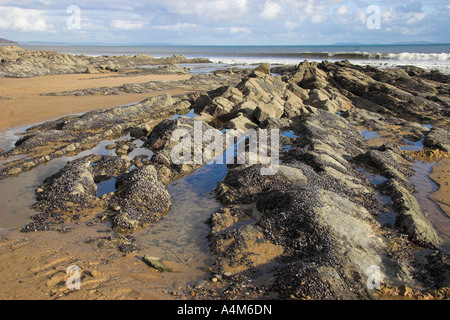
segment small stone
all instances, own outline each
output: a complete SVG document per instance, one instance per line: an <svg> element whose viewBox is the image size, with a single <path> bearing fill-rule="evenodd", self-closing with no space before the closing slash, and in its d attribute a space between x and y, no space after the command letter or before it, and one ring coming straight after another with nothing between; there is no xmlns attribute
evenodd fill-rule
<svg viewBox="0 0 450 320"><path fill-rule="evenodd" d="M207 284L207 281L205 280L200 280L196 283L195 288L198 289L199 289L203 287Z"/></svg>
<svg viewBox="0 0 450 320"><path fill-rule="evenodd" d="M74 144L71 144L67 146L66 149L68 152L72 152L76 150L76 148Z"/></svg>
<svg viewBox="0 0 450 320"><path fill-rule="evenodd" d="M23 171L22 170L21 168L13 168L9 170L8 173L8 174L12 175L17 174Z"/></svg>
<svg viewBox="0 0 450 320"><path fill-rule="evenodd" d="M414 294L414 290L404 285L402 285L399 287L400 293L399 291L399 295L407 297L412 297Z"/></svg>
<svg viewBox="0 0 450 320"><path fill-rule="evenodd" d="M254 70L257 71L270 75L271 73L270 68L270 64L268 63L264 63L262 64Z"/></svg>
<svg viewBox="0 0 450 320"><path fill-rule="evenodd" d="M130 253L138 250L140 248L134 244L125 243L118 246L119 251L123 252L124 253Z"/></svg>
<svg viewBox="0 0 450 320"><path fill-rule="evenodd" d="M145 255L143 258L143 260L146 264L160 272L173 272L173 270L162 263L161 258L148 256L149 255Z"/></svg>
<svg viewBox="0 0 450 320"><path fill-rule="evenodd" d="M114 144L110 144L106 146L105 149L108 150L112 150L116 148L116 145Z"/></svg>
<svg viewBox="0 0 450 320"><path fill-rule="evenodd" d="M44 189L43 188L39 188L36 190L36 194L37 192L38 194L44 192Z"/></svg>
<svg viewBox="0 0 450 320"><path fill-rule="evenodd" d="M116 208L115 206L113 210L117 212L121 210L121 207L120 206L116 206Z"/></svg>

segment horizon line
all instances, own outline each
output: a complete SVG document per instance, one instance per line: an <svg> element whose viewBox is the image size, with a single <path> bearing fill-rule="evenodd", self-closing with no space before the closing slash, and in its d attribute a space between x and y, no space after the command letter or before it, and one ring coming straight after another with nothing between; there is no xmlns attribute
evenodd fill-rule
<svg viewBox="0 0 450 320"><path fill-rule="evenodd" d="M54 42L27 41L23 42L5 43L0 45L50 45L73 46L121 46L125 47L140 46L187 46L210 47L231 47L235 46L244 47L269 47L284 46L288 47L301 46L377 46L400 45L450 45L450 42L446 43L424 42L420 41L416 42L405 42L383 43L342 43L320 44L256 44L252 45L232 44L193 44L159 43L84 43Z"/></svg>

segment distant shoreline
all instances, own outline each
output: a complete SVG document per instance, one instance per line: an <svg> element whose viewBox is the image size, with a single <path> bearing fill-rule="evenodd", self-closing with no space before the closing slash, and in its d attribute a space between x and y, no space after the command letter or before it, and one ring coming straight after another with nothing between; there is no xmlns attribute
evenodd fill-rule
<svg viewBox="0 0 450 320"><path fill-rule="evenodd" d="M35 50L50 50L68 54L94 56L94 57L106 55L114 56L147 54L158 58L176 55L184 55L188 58L202 58L209 59L215 63L240 64L259 64L265 62L273 64L296 65L304 60L319 62L325 60L333 62L347 59L356 65L369 65L377 67L390 67L406 65L412 65L429 70L437 70L450 75L450 44L398 44L368 45L364 44L326 45L315 45L311 46L303 45L237 46L226 45L222 46L186 45L82 45L73 46L66 44L18 44L20 48Z"/></svg>

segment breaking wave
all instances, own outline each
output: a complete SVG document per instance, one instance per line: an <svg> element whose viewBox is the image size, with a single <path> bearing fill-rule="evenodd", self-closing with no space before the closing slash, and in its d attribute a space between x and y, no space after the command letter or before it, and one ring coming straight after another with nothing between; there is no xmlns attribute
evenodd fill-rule
<svg viewBox="0 0 450 320"><path fill-rule="evenodd" d="M312 59L346 59L351 60L355 59L360 60L403 60L407 61L430 60L435 60L443 61L450 60L450 53L412 53L408 52L396 53L378 53L356 52L310 52L288 53L271 53L266 52L262 53L246 53L245 56L250 57L267 57L276 58L274 57L283 58ZM224 53L223 56L242 56L242 53Z"/></svg>

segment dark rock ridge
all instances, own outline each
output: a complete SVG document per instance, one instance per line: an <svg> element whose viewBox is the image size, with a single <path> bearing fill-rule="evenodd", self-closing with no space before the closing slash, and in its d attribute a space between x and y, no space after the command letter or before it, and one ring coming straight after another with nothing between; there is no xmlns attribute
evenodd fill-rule
<svg viewBox="0 0 450 320"><path fill-rule="evenodd" d="M399 148L406 140L423 141L424 148L436 148L445 152L448 145L448 76L411 67L387 69L355 66L347 62L310 63L306 61L295 67L280 67L270 70L282 75L274 77L267 73L267 65L242 76L239 81L198 93L174 97L163 95L145 100L138 104L67 117L31 128L12 150L5 152L3 156L28 155L1 170L2 179L17 174L53 158L91 148L104 139L130 134L129 145L139 138L154 156L131 170L126 158L109 159L96 155L78 159L47 180L38 192L39 224L29 225L29 231L48 229L47 221L58 221L76 212L85 213L92 205L107 211L117 229L133 230L159 221L169 208L171 200L164 186L196 170L202 164L174 163L170 153L180 143L171 139L176 129L183 129L193 137L194 120L198 120L202 131L230 129L273 128L294 132L293 136L280 138L280 165L275 175L261 175L262 164L229 165L226 179L217 185L215 192L224 207L211 215L209 240L213 254L215 274L227 274L227 281L218 290L223 298L246 298L246 288L254 288L281 299L377 299L377 291L369 288L375 274L385 285L417 287L425 290L438 289L448 285L445 270L449 255L440 248L442 237L424 215L414 195L415 188L409 180L413 173L414 158ZM102 198L95 197L95 182L116 175L116 191ZM361 128L375 130L383 141L378 145L361 134ZM193 109L197 117L169 119L176 113L186 114ZM396 220L391 223L380 222L387 211L392 211ZM372 182L364 171L383 177L383 183ZM390 197L389 203L380 203L379 194ZM420 124L433 125L432 130Z"/></svg>
<svg viewBox="0 0 450 320"><path fill-rule="evenodd" d="M272 270L273 286L282 298L343 299L367 298L369 294L365 289L366 271L371 265L382 265L381 255L386 245L379 233L380 227L370 213L373 209L373 191L370 185L355 173L348 159L363 151L361 137L344 120L327 112L316 110L311 114L303 116L295 132L303 137L282 157L283 163L275 176L261 176L258 165L237 167L230 170L224 182L219 185L216 191L220 199L231 208L244 205L253 208L242 215L244 220L254 220L245 226L233 228L226 224L218 233L214 223L223 213L213 215L211 240L217 256L217 266L223 272L260 273L269 271L260 268L274 260L280 261L277 270ZM333 130L323 130L318 124L332 124ZM258 248L258 243L265 243L264 247ZM233 224L238 224L240 219L236 219Z"/></svg>

